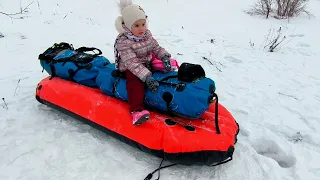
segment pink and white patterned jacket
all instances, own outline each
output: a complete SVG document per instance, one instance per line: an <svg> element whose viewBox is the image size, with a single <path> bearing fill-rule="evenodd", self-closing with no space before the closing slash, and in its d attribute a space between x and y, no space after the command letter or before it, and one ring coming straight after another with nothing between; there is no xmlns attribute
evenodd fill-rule
<svg viewBox="0 0 320 180"><path fill-rule="evenodd" d="M152 36L151 32L147 29L144 40L140 41L136 41L127 37L127 36L122 33L117 36L114 48L115 48L115 56L118 70L122 72L129 70L140 79L145 82L147 76L151 75L151 71L148 68L152 59L152 53L159 59L166 55L171 56L165 49L161 47L158 43Z"/></svg>

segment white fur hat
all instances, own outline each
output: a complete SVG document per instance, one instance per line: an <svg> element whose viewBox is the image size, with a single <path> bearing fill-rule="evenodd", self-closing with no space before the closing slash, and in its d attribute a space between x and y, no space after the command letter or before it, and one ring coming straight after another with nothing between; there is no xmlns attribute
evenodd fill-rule
<svg viewBox="0 0 320 180"><path fill-rule="evenodd" d="M123 16L118 16L115 21L115 26L116 28L119 33L122 33L126 30L124 30L122 25L124 24L130 31L132 26L137 20L143 19L147 19L145 18L147 17L144 11L139 5L134 4L133 5L131 0L120 0L119 8L122 15Z"/></svg>

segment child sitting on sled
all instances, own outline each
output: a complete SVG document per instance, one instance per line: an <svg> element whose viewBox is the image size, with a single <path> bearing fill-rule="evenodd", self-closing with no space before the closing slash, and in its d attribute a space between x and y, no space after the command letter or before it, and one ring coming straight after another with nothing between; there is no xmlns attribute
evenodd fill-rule
<svg viewBox="0 0 320 180"><path fill-rule="evenodd" d="M120 0L120 9L122 16L116 17L115 26L119 34L116 39L114 47L115 53L115 58L116 66L118 70L125 73L126 79L126 87L128 94L128 102L130 107L130 111L134 125L138 125L148 120L151 114L144 108L144 95L145 97L144 84L153 92L155 93L159 84L152 76L151 70L152 53L158 59L162 61L166 73L172 70L170 59L171 55L163 48L158 43L152 36L151 32L147 28L147 17L143 9L138 5L132 4L131 0Z"/></svg>

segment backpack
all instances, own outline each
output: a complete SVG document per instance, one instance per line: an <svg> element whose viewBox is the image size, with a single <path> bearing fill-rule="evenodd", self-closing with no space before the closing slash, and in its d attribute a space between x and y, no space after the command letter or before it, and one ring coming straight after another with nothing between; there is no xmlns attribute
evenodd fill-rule
<svg viewBox="0 0 320 180"><path fill-rule="evenodd" d="M41 54L39 56L40 63L43 68L52 78L56 76L64 79L73 81L86 86L93 87L97 87L95 80L98 74L100 69L111 63L106 57L101 56L102 52L98 49L93 47L81 47L77 49L73 48L72 44L62 42L60 43L56 43ZM87 52L90 51L95 52L92 54Z"/></svg>
<svg viewBox="0 0 320 180"><path fill-rule="evenodd" d="M166 73L155 71L152 75L160 84L155 94L146 88L145 91L145 105L160 112L167 113L171 115L192 119L200 118L200 117L209 107L213 100L216 96L215 91L215 83L212 79L204 77L199 78L195 81L190 82L178 80L178 71ZM100 72L96 80L98 87L106 94L128 102L128 97L126 87L126 80L123 74L116 69L114 64L110 64L105 68L100 70Z"/></svg>

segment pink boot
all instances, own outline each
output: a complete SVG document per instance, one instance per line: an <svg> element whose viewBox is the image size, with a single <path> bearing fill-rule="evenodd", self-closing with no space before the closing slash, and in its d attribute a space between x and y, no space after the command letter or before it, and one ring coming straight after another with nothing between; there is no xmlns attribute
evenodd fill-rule
<svg viewBox="0 0 320 180"><path fill-rule="evenodd" d="M146 110L142 110L144 111L136 111L131 113L132 115L133 121L133 125L139 125L143 123L149 119L150 115L150 113Z"/></svg>

